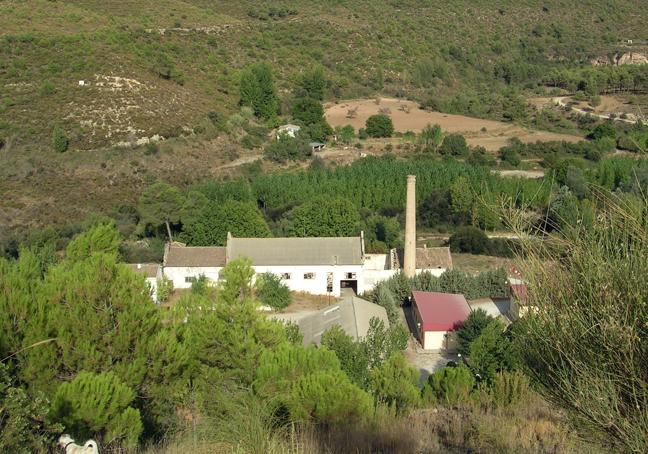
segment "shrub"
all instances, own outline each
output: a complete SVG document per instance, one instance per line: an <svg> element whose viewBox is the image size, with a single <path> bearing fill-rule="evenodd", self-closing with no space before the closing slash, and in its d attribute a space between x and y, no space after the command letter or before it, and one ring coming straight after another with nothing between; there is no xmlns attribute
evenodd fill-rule
<svg viewBox="0 0 648 454"><path fill-rule="evenodd" d="M471 343L480 336L482 332L494 319L482 309L478 309L471 312L467 318L458 330L457 335L459 345L458 352L465 356L469 354Z"/></svg>
<svg viewBox="0 0 648 454"><path fill-rule="evenodd" d="M163 303L167 301L173 291L173 282L169 279L165 277L161 277L163 278L157 280L157 300L159 303Z"/></svg>
<svg viewBox="0 0 648 454"><path fill-rule="evenodd" d="M204 295L206 291L208 286L208 282L206 276L203 274L201 274L197 277L192 279L191 284L191 290L192 294L200 295Z"/></svg>
<svg viewBox="0 0 648 454"><path fill-rule="evenodd" d="M154 155L158 153L159 151L159 145L155 142L149 142L145 147L144 154L147 155Z"/></svg>
<svg viewBox="0 0 648 454"><path fill-rule="evenodd" d="M466 141L463 135L459 134L449 134L444 138L442 143L440 149L441 154L445 155L456 156L464 156L468 154L469 149Z"/></svg>
<svg viewBox="0 0 648 454"><path fill-rule="evenodd" d="M500 159L504 162L509 164L514 167L517 167L521 162L520 156L516 150L510 147L505 147L500 150Z"/></svg>
<svg viewBox="0 0 648 454"><path fill-rule="evenodd" d="M289 288L282 282L280 277L271 273L265 273L260 275L257 281L257 289L256 294L259 300L263 305L268 306L274 309L282 309L288 306L291 301L291 296Z"/></svg>
<svg viewBox="0 0 648 454"><path fill-rule="evenodd" d="M393 355L379 367L373 370L371 376L371 387L376 400L396 409L397 413L401 413L420 404L420 394L418 386L419 378L419 372L409 364L401 352Z"/></svg>
<svg viewBox="0 0 648 454"><path fill-rule="evenodd" d="M306 140L301 137L282 136L266 145L264 152L264 156L268 159L275 162L282 163L295 160L303 160L312 155L312 150Z"/></svg>
<svg viewBox="0 0 648 454"><path fill-rule="evenodd" d="M358 131L358 139L362 140L366 140L369 136L365 128L360 128ZM357 143L356 145L358 145Z"/></svg>
<svg viewBox="0 0 648 454"><path fill-rule="evenodd" d="M587 137L593 140L598 140L602 138L607 137L614 139L617 137L617 133L613 125L607 123L603 123L596 126L590 133Z"/></svg>
<svg viewBox="0 0 648 454"><path fill-rule="evenodd" d="M69 144L69 140L63 128L58 125L54 127L52 134L52 146L55 151L60 153L65 152L68 148Z"/></svg>
<svg viewBox="0 0 648 454"><path fill-rule="evenodd" d="M377 138L384 137L390 137L393 135L394 129L393 123L390 117L386 115L382 114L377 114L369 117L366 122L366 130L367 134L371 137Z"/></svg>
<svg viewBox="0 0 648 454"><path fill-rule="evenodd" d="M52 417L65 425L66 429L74 438L81 439L96 437L106 444L122 444L127 447L135 447L143 429L139 411L131 406L135 396L134 391L120 381L118 377L111 372L97 374L86 372L81 372L71 382L61 384L57 390L52 403Z"/></svg>
<svg viewBox="0 0 648 454"><path fill-rule="evenodd" d="M503 323L498 320L494 320L484 327L481 333L470 345L468 354L469 358L468 364L471 370L482 380L488 383L492 383L497 373L503 371L513 370L516 363L514 352L510 340L505 336Z"/></svg>
<svg viewBox="0 0 648 454"><path fill-rule="evenodd" d="M482 254L488 250L489 244L489 237L481 230L472 226L459 227L449 239L449 245L452 252L460 252L476 254Z"/></svg>
<svg viewBox="0 0 648 454"><path fill-rule="evenodd" d="M439 370L430 375L423 389L423 397L425 401L432 403L438 403L450 406L456 406L469 402L471 394L475 385L475 380L471 371L462 365L458 367L446 367Z"/></svg>
<svg viewBox="0 0 648 454"><path fill-rule="evenodd" d="M494 404L499 407L506 407L523 402L527 399L531 391L529 378L524 373L517 371L512 372L501 372L497 373L493 381L490 391L491 398Z"/></svg>

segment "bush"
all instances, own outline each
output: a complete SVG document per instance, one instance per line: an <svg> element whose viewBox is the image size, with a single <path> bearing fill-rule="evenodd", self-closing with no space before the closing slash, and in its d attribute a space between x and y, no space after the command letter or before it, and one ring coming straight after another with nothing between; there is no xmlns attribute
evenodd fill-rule
<svg viewBox="0 0 648 454"><path fill-rule="evenodd" d="M478 309L471 312L467 318L458 330L457 335L459 345L458 352L465 356L469 353L472 342L480 336L482 332L494 319L482 309Z"/></svg>
<svg viewBox="0 0 648 454"><path fill-rule="evenodd" d="M488 250L489 244L489 237L481 230L473 226L459 227L449 239L449 245L452 252L459 252L477 254L482 254Z"/></svg>
<svg viewBox="0 0 648 454"><path fill-rule="evenodd" d="M70 382L61 384L57 390L52 403L52 418L63 423L67 431L75 438L84 440L94 436L107 444L122 444L127 447L135 447L143 429L139 411L131 406L135 396L134 391L120 381L118 377L111 372L97 374L86 372L82 372Z"/></svg>
<svg viewBox="0 0 648 454"><path fill-rule="evenodd" d="M157 302L162 303L166 302L170 296L173 291L173 281L163 276L162 278L157 280Z"/></svg>
<svg viewBox="0 0 648 454"><path fill-rule="evenodd" d="M371 386L375 399L379 402L384 403L393 408L399 413L401 413L420 404L420 394L418 386L419 378L419 372L408 363L406 359L400 352L393 355L379 367L373 370L371 376Z"/></svg>
<svg viewBox="0 0 648 454"><path fill-rule="evenodd" d="M467 155L469 150L466 140L463 135L459 134L449 134L444 138L442 143L440 149L441 154L445 155L456 156L463 156Z"/></svg>
<svg viewBox="0 0 648 454"><path fill-rule="evenodd" d="M203 274L201 274L197 277L192 279L191 284L191 290L192 294L200 295L204 295L207 291L208 283L206 276Z"/></svg>
<svg viewBox="0 0 648 454"><path fill-rule="evenodd" d="M505 147L500 150L500 159L504 162L509 164L514 167L517 167L521 162L520 156L516 150L510 147Z"/></svg>
<svg viewBox="0 0 648 454"><path fill-rule="evenodd" d="M371 137L377 138L386 137L390 137L393 135L394 129L393 123L390 117L386 115L382 114L377 114L369 117L366 122L366 133Z"/></svg>
<svg viewBox="0 0 648 454"><path fill-rule="evenodd" d="M303 160L311 156L312 154L312 150L306 140L300 137L283 136L265 146L264 153L265 157L270 160L279 163L285 163L286 161Z"/></svg>
<svg viewBox="0 0 648 454"><path fill-rule="evenodd" d="M496 374L490 392L493 403L498 407L506 407L526 401L531 391L529 378L524 373L517 371L512 372L500 372Z"/></svg>
<svg viewBox="0 0 648 454"><path fill-rule="evenodd" d="M259 300L263 305L268 306L274 309L282 309L288 306L291 302L291 296L289 288L282 282L280 277L271 273L265 273L260 275L257 281L257 289L256 294Z"/></svg>
<svg viewBox="0 0 648 454"><path fill-rule="evenodd" d="M614 139L617 137L617 133L613 125L608 123L604 123L596 126L590 133L587 137L593 140L598 140L602 138L607 137Z"/></svg>
<svg viewBox="0 0 648 454"><path fill-rule="evenodd" d="M63 128L58 125L54 127L52 134L52 146L55 151L60 153L65 152L68 148L69 144L69 140Z"/></svg>
<svg viewBox="0 0 648 454"><path fill-rule="evenodd" d="M475 385L475 380L471 371L462 365L458 367L446 367L439 370L430 375L423 389L423 397L425 401L432 403L438 403L450 406L456 406L469 402L471 394Z"/></svg>

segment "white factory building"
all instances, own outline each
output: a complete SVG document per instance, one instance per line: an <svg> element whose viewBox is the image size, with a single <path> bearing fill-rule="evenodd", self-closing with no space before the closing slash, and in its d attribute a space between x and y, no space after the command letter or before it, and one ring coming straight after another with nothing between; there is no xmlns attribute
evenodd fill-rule
<svg viewBox="0 0 648 454"><path fill-rule="evenodd" d="M293 291L322 295L340 296L342 288L352 288L357 295L372 290L377 283L389 278L401 270L408 276L427 270L438 276L453 265L448 247L428 248L415 248L415 179L412 175L408 179L405 246L404 250L393 249L386 254L366 254L363 234L354 237L282 238L238 238L228 234L226 247L191 247L178 243L170 243L166 245L162 270L164 276L171 280L175 289L189 288L194 280L203 274L210 281L217 281L224 266L231 261L244 256L250 260L255 273L272 273L281 277L284 283Z"/></svg>

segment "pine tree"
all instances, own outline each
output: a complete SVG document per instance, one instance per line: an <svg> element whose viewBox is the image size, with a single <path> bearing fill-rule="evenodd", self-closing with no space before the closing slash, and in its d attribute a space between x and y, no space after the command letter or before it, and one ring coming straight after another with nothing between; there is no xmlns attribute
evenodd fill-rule
<svg viewBox="0 0 648 454"><path fill-rule="evenodd" d="M52 418L62 423L73 438L82 439L94 438L105 446L122 446L130 448L136 447L139 438L143 431L143 427L139 411L131 405L135 397L134 391L120 381L118 377L111 372L96 374L83 371L70 382L61 384L57 390L52 403Z"/></svg>

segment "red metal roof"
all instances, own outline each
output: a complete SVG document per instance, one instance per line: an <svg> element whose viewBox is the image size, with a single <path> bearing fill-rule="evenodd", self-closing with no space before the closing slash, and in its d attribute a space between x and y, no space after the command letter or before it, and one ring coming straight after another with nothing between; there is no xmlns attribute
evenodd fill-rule
<svg viewBox="0 0 648 454"><path fill-rule="evenodd" d="M467 318L471 310L464 296L460 294L413 291L413 302L416 306L421 317L422 324L421 331L450 331L459 327Z"/></svg>

